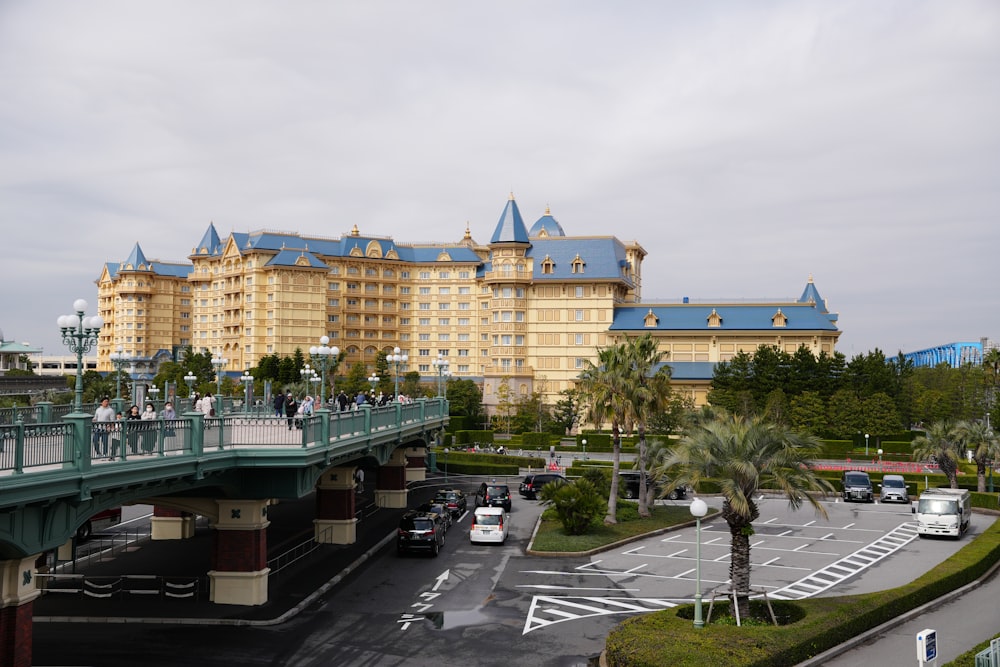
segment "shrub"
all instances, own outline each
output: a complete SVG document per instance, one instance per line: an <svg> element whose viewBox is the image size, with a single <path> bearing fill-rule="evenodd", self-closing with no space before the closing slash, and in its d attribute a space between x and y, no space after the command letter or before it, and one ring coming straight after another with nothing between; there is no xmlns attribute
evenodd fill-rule
<svg viewBox="0 0 1000 667"><path fill-rule="evenodd" d="M599 516L603 516L606 509L606 503L592 483L585 479L579 479L570 483L550 483L543 486L539 493L542 502L553 506L565 532L571 535L580 535L585 533Z"/></svg>

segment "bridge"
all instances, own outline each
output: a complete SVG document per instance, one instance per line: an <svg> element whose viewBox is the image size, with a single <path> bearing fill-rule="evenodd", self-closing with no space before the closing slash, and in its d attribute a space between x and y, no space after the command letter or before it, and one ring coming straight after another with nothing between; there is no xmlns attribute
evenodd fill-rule
<svg viewBox="0 0 1000 667"><path fill-rule="evenodd" d="M21 663L30 650L32 601L41 593L35 586L35 574L47 565L46 552L71 553L75 533L90 517L106 509L137 503L154 505L153 539L184 539L193 536L195 516L207 516L216 532L209 576L211 601L225 604L258 605L267 602L266 528L268 507L275 502L316 493L315 541L345 545L355 542L355 470L363 464L377 466L375 497L379 507L406 508L408 482L423 479L425 450L448 422L448 405L444 397L341 412L322 410L299 420L232 412L209 418L200 412L186 412L176 419L93 424L93 415L82 411L51 420L51 406L0 424L0 637L0 667Z"/></svg>

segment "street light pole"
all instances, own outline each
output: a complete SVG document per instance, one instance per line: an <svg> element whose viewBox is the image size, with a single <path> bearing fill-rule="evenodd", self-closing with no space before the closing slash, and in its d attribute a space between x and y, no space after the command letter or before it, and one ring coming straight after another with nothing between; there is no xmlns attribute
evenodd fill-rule
<svg viewBox="0 0 1000 667"><path fill-rule="evenodd" d="M587 459L586 448L587 442L587 438L582 438L581 442L583 449L583 458L586 462Z"/></svg>
<svg viewBox="0 0 1000 667"><path fill-rule="evenodd" d="M395 375L394 400L399 401L399 381L400 363L404 364L408 362L408 354L401 354L401 350L399 347L395 347L392 354L387 356L387 360L394 364Z"/></svg>
<svg viewBox="0 0 1000 667"><path fill-rule="evenodd" d="M116 411L122 411L121 400L121 374L126 366L131 363L131 356L124 352L122 346L118 346L116 351L110 354L109 358L113 365L116 371Z"/></svg>
<svg viewBox="0 0 1000 667"><path fill-rule="evenodd" d="M381 378L373 372L366 380L371 384L371 390L374 398L375 387Z"/></svg>
<svg viewBox="0 0 1000 667"><path fill-rule="evenodd" d="M85 299L77 299L73 304L75 315L62 315L56 320L63 337L63 342L77 357L74 409L76 413L82 413L83 379L83 355L88 352L97 344L100 331L104 324L102 316L97 315L90 317L84 315L88 305Z"/></svg>
<svg viewBox="0 0 1000 667"><path fill-rule="evenodd" d="M327 364L331 358L335 361L339 358L340 349L335 346L331 347L328 345L329 341L329 337L325 335L320 338L320 346L314 346L310 348L310 354L320 365L320 378L321 382L320 401L321 407L325 407L326 397L325 393ZM334 392L331 388L331 398Z"/></svg>
<svg viewBox="0 0 1000 667"><path fill-rule="evenodd" d="M193 394L194 386L198 379L199 378L190 371L182 378L188 387L189 389L189 397Z"/></svg>
<svg viewBox="0 0 1000 667"><path fill-rule="evenodd" d="M245 392L244 403L244 413L249 413L249 405L251 398L251 389L255 378L246 370L239 380L245 385L244 394Z"/></svg>
<svg viewBox="0 0 1000 667"><path fill-rule="evenodd" d="M438 397L442 397L443 394L442 389L442 379L448 367L449 363L447 359L439 352L434 360L431 361L432 365L436 370L438 378L437 380L438 388Z"/></svg>
<svg viewBox="0 0 1000 667"><path fill-rule="evenodd" d="M864 437L865 437L866 446L866 450L865 454L866 458L868 457L869 453L869 437L870 437L868 433L865 433Z"/></svg>
<svg viewBox="0 0 1000 667"><path fill-rule="evenodd" d="M228 364L229 360L222 357L212 356L211 363L216 370L217 394L216 402L217 406L216 414L222 415L223 404L221 391L222 373L222 369Z"/></svg>
<svg viewBox="0 0 1000 667"><path fill-rule="evenodd" d="M702 614L702 604L701 585L700 566L701 562L700 553L700 548L701 540L700 536L701 528L700 526L701 518L707 514L707 504L699 498L695 498L690 505L690 512L696 519L696 581L695 602L694 619L693 624L695 629L702 629L704 625Z"/></svg>

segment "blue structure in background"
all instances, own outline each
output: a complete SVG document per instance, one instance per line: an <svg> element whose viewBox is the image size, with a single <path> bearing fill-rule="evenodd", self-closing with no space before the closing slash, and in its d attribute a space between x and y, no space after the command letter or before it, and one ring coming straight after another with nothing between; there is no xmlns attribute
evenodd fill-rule
<svg viewBox="0 0 1000 667"><path fill-rule="evenodd" d="M907 360L912 361L915 367L934 367L942 363L946 363L953 368L958 368L967 364L979 366L983 364L984 348L983 340L978 342L959 342L946 344L914 352L907 353L903 355Z"/></svg>

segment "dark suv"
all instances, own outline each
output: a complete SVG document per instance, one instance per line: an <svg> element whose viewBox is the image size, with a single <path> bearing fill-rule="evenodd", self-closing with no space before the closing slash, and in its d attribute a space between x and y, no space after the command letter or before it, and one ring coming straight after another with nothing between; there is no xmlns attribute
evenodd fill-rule
<svg viewBox="0 0 1000 667"><path fill-rule="evenodd" d="M865 502L874 502L873 488L868 474L863 471L844 471L842 477L843 499L846 501L857 500Z"/></svg>
<svg viewBox="0 0 1000 667"><path fill-rule="evenodd" d="M621 493L625 499L635 499L639 497L640 481L640 474L638 470L619 471ZM684 499L686 495L686 488L679 486L669 493L666 497L672 500ZM662 491L662 485L647 476L646 480L647 486L651 484L655 487L655 497L659 498Z"/></svg>
<svg viewBox="0 0 1000 667"><path fill-rule="evenodd" d="M440 516L436 514L416 511L409 511L402 516L397 532L397 551L401 554L410 551L429 551L435 558L445 543L445 526Z"/></svg>
<svg viewBox="0 0 1000 667"><path fill-rule="evenodd" d="M519 486L519 494L528 499L536 499L538 491L546 484L554 482L565 483L569 481L561 474L555 473L540 473L536 474L530 474L526 476Z"/></svg>
<svg viewBox="0 0 1000 667"><path fill-rule="evenodd" d="M467 501L463 490L451 488L452 489L441 489L437 491L435 496L431 502L445 505L451 513L453 518L458 519L467 511Z"/></svg>
<svg viewBox="0 0 1000 667"><path fill-rule="evenodd" d="M510 491L508 486L504 484L488 483L483 482L476 493L475 502L476 507L488 506L495 507L502 507L507 513L511 512L512 504Z"/></svg>

